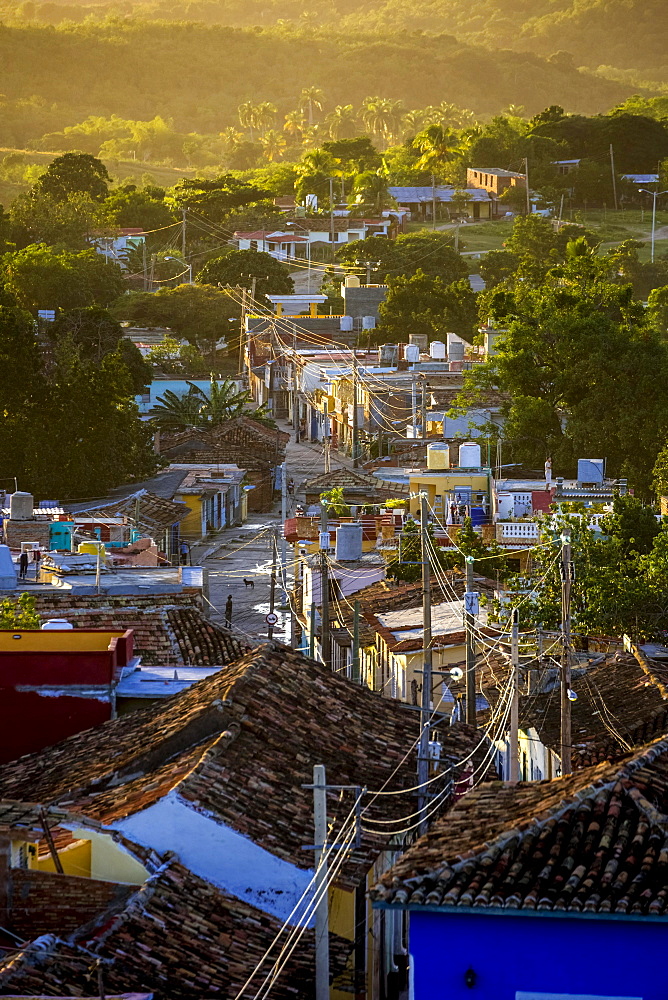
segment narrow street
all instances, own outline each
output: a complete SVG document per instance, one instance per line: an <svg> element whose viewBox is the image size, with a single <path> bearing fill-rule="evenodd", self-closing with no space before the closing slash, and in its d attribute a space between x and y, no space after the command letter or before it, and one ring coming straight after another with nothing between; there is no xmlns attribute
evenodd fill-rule
<svg viewBox="0 0 668 1000"><path fill-rule="evenodd" d="M201 550L207 554L200 562L208 569L210 593L209 598L218 613L217 619L223 624L228 597L232 596L232 628L241 636L255 641L268 637L268 627L265 618L270 609L270 595L273 537L275 531L280 559L281 535L281 503L278 497L271 512L250 514L247 522L241 526L228 528L220 532ZM290 433L291 439L287 446L286 456L287 476L295 482L295 495L288 497L288 517L292 514L297 503L303 500L302 484L325 471L321 445L299 444L294 443L294 429L285 421L277 421L280 429ZM290 616L277 573L275 600L275 612L279 619L274 628L274 637L285 642L290 642ZM331 458L331 468L352 467L351 460L333 451ZM287 578L289 590L292 584L291 549L288 545L287 555L288 559ZM253 586L244 583L244 579L252 582Z"/></svg>

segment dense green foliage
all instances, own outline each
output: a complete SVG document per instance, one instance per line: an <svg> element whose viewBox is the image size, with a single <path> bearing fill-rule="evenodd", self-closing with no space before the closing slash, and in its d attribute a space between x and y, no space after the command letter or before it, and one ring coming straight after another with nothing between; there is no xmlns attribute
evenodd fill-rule
<svg viewBox="0 0 668 1000"><path fill-rule="evenodd" d="M35 606L35 597L24 592L17 599L5 598L0 601L0 629L9 630L19 629L24 630L36 630L41 628L42 620Z"/></svg>
<svg viewBox="0 0 668 1000"><path fill-rule="evenodd" d="M180 394L170 390L157 399L156 405L152 408L149 415L153 424L164 431L175 431L194 428L202 430L209 429L245 412L251 399L247 391L238 391L234 382L228 379L219 382L212 376L208 393L193 383L188 381L188 391Z"/></svg>
<svg viewBox="0 0 668 1000"><path fill-rule="evenodd" d="M572 559L575 569L571 608L574 632L592 635L620 636L624 633L630 634L635 641L663 639L668 623L668 521L658 524L652 512L631 496L615 498L612 514L601 518L601 533L589 529L587 512L563 513L555 516L551 525L543 531L541 541L555 543L535 550L532 562L534 579L542 583L522 605L522 625L535 624L545 628L558 628L561 620L561 581L559 561L556 557L561 531L567 532L571 538Z"/></svg>
<svg viewBox="0 0 668 1000"><path fill-rule="evenodd" d="M66 499L78 496L100 496L111 487L134 478L141 479L157 468L149 428L139 420L134 395L133 379L120 350L109 351L99 361L84 357L73 331L62 330L50 356L45 355L38 346L35 324L29 312L0 306L0 397L3 401L0 423L3 445L0 455L0 478L11 481L16 476L21 486L39 496Z"/></svg>

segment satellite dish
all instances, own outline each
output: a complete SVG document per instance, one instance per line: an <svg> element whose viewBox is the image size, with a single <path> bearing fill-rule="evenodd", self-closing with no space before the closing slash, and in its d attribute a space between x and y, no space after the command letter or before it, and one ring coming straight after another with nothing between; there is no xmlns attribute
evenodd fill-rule
<svg viewBox="0 0 668 1000"><path fill-rule="evenodd" d="M464 672L460 667L455 667L450 670L450 675L453 680L457 681L461 680L464 676Z"/></svg>
<svg viewBox="0 0 668 1000"><path fill-rule="evenodd" d="M578 696L576 692L572 689L568 689L567 696L569 701L574 702L578 700Z"/></svg>

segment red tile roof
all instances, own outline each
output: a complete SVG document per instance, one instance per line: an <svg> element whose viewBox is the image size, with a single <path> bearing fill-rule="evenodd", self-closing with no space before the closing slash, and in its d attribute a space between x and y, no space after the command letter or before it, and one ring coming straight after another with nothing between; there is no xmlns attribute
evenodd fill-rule
<svg viewBox="0 0 668 1000"><path fill-rule="evenodd" d="M562 911L573 913L603 913L663 916L668 904L668 737L664 737L619 764L604 764L578 772L567 778L513 785L484 784L464 797L382 877L371 896L389 905L428 907Z"/></svg>

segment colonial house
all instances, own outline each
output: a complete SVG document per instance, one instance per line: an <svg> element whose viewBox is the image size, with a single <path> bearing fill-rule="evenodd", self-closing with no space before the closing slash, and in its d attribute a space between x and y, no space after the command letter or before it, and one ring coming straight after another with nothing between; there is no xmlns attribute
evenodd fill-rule
<svg viewBox="0 0 668 1000"><path fill-rule="evenodd" d="M326 247L331 251L333 235L335 248L340 245L374 236L390 238L396 234L396 220L388 218L370 219L322 216L296 217L292 220L283 221L279 230L238 231L234 232L234 242L239 250L249 249L267 253L281 261L317 259L322 255L322 250Z"/></svg>
<svg viewBox="0 0 668 1000"><path fill-rule="evenodd" d="M558 780L490 786L485 782L466 795L396 862L372 890L373 905L405 933L396 934L393 959L405 968L406 952L413 1000L444 996L458 1000L473 996L503 1000L574 997L662 999L665 992L665 977L660 959L666 932L668 829L668 740L664 737L614 764L604 763Z"/></svg>
<svg viewBox="0 0 668 1000"><path fill-rule="evenodd" d="M80 992L93 960L110 960L108 990L158 990L163 997L191 998L194 981L202 996L236 996L281 924L309 923L307 907L312 898L313 853L303 848L313 843L313 765L325 765L327 782L337 786L327 798L327 813L336 831L361 794L365 815L341 867L335 870L329 896L332 1000L343 999L348 992L386 995L388 971L377 948L382 935L365 899L369 875L387 866L388 837L379 820L399 821L415 808L415 747L419 733L419 714L405 706L389 703L279 643L269 643L163 703L117 718L3 769L0 779L0 800L12 800L15 816L26 814L23 833L13 822L14 853L31 870L49 848L34 821L32 802L46 804L52 812L52 857L64 866L74 840L81 853L83 879L126 884L116 900L110 887L101 887L110 897L94 921L88 909L83 920L60 930L48 919L54 938L35 947L31 941L46 928L36 921L26 940L0 969L1 991L64 994L63 981ZM446 804L463 760L472 759L486 767L476 731L455 725L443 732L440 743ZM286 970L273 991L279 997L313 994L313 936L309 932L300 943L299 969ZM131 877L118 875L119 852L127 852L140 864ZM366 789L388 788L401 794L363 798ZM101 836L111 841L100 851ZM86 850L94 863L86 869Z"/></svg>

